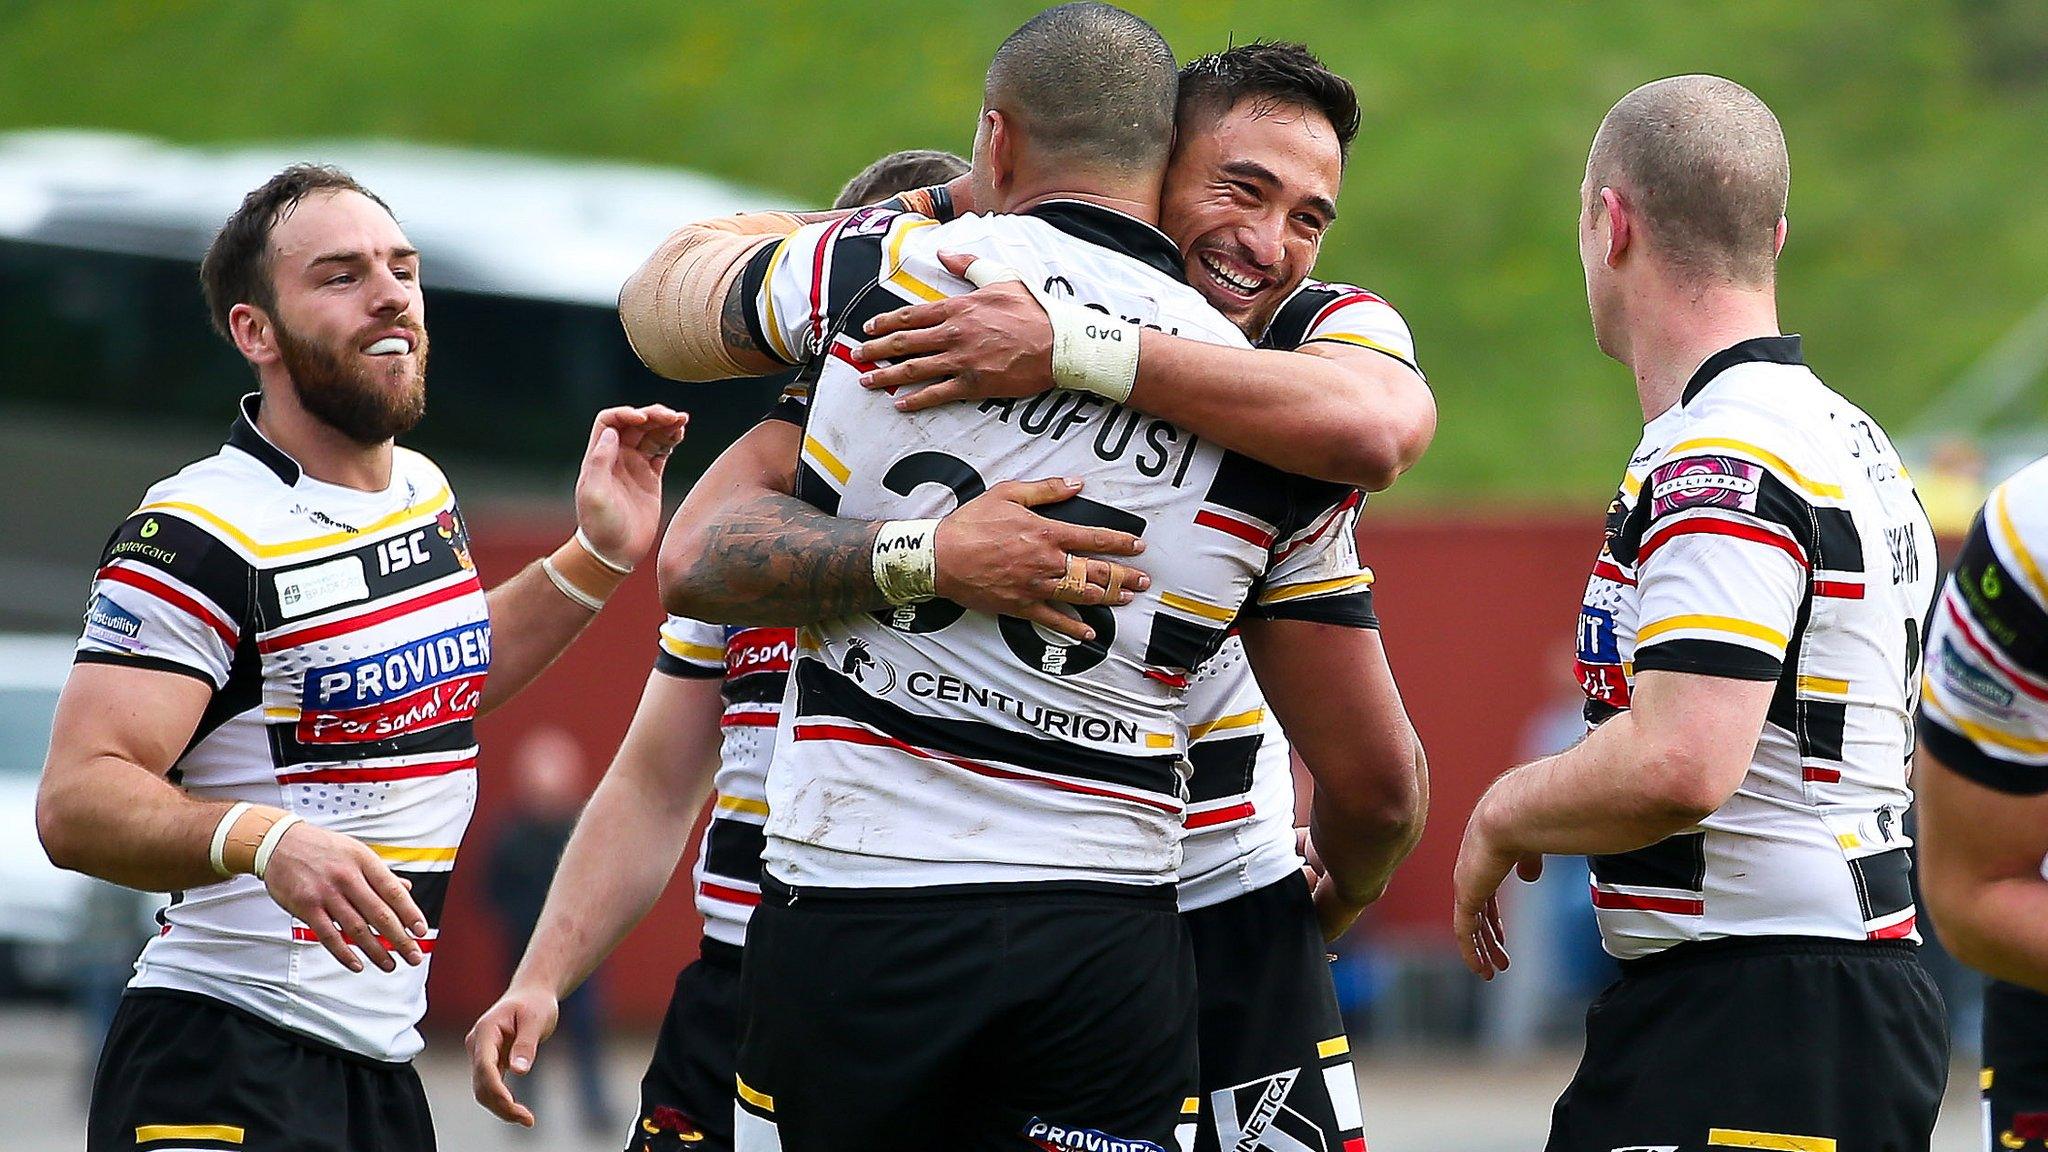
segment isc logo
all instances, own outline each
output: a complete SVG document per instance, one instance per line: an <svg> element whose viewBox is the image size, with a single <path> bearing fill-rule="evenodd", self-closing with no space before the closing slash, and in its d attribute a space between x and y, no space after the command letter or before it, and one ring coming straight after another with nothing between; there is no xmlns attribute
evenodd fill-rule
<svg viewBox="0 0 2048 1152"><path fill-rule="evenodd" d="M428 561L431 557L425 546L424 540L425 532L421 530L382 542L376 550L380 575L389 575Z"/></svg>

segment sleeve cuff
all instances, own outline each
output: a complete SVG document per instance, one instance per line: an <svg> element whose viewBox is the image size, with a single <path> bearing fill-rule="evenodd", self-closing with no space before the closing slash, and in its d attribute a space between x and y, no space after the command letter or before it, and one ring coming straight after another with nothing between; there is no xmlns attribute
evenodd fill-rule
<svg viewBox="0 0 2048 1152"><path fill-rule="evenodd" d="M1948 769L1980 785L2005 794L2031 796L2048 792L2048 767L2022 764L2002 759L1984 751L1977 743L1951 730L1923 711L1917 722L1917 732L1922 745Z"/></svg>
<svg viewBox="0 0 2048 1152"><path fill-rule="evenodd" d="M680 658L665 650L659 650L654 665L655 672L672 677L690 679L720 679L726 674L723 666L715 667L697 664Z"/></svg>
<svg viewBox="0 0 2048 1152"><path fill-rule="evenodd" d="M1750 681L1775 681L1781 677L1784 667L1781 659L1741 645L1702 639L1680 639L1662 642L1636 650L1633 660L1635 671L1662 670Z"/></svg>
<svg viewBox="0 0 2048 1152"><path fill-rule="evenodd" d="M220 684L213 675L204 669L165 658L130 654L103 650L82 650L74 655L74 664L99 664L140 668L183 675L198 680L217 692Z"/></svg>

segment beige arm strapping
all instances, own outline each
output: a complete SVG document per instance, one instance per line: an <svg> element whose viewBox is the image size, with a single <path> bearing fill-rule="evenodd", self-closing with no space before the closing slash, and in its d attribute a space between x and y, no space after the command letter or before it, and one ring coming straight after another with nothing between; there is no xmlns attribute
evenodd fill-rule
<svg viewBox="0 0 2048 1152"><path fill-rule="evenodd" d="M762 212L723 217L694 223L673 233L624 284L619 295L619 314L629 342L640 359L655 373L674 380L704 381L764 375L784 367L765 353L749 347L733 347L722 327L722 309L750 259L760 248L777 242L802 226L801 217L785 212Z"/></svg>

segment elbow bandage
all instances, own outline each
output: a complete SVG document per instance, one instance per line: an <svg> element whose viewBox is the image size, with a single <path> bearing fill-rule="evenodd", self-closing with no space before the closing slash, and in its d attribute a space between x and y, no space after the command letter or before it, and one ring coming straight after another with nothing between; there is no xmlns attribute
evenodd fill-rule
<svg viewBox="0 0 2048 1152"><path fill-rule="evenodd" d="M760 374L764 365L741 363L727 346L721 327L721 310L742 277L749 259L763 247L777 242L801 226L798 218L788 213L768 212L727 217L693 224L671 235L622 287L618 310L630 344L647 367L668 379L706 381Z"/></svg>
<svg viewBox="0 0 2048 1152"><path fill-rule="evenodd" d="M1117 403L1127 402L1134 388L1139 364L1140 325L1064 299L1053 298L1026 282L1016 270L986 258L979 258L970 264L963 275L978 288L1009 280L1020 281L1046 312L1053 331L1052 374L1055 387L1091 392Z"/></svg>

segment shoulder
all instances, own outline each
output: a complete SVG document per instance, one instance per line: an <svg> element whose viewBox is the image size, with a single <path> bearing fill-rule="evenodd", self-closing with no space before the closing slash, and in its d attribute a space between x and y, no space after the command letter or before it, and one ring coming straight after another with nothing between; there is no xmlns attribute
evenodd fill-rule
<svg viewBox="0 0 2048 1152"><path fill-rule="evenodd" d="M2048 605L2048 562L2048 457L2035 461L1992 489L1971 535L1983 537L2006 570L2019 576L2037 602Z"/></svg>
<svg viewBox="0 0 2048 1152"><path fill-rule="evenodd" d="M1290 351L1317 340L1373 349L1416 368L1414 341L1408 324L1396 308L1382 295L1353 284L1313 280L1305 281L1280 307L1261 342L1264 347Z"/></svg>
<svg viewBox="0 0 2048 1152"><path fill-rule="evenodd" d="M1650 467L1650 489L1681 475L1699 475L1719 471L1735 478L1727 483L1746 493L1767 477L1808 503L1839 504L1845 499L1838 462L1822 446L1811 426L1817 413L1773 393L1769 382L1744 381L1744 387L1717 387L1691 401L1684 422Z"/></svg>
<svg viewBox="0 0 2048 1152"><path fill-rule="evenodd" d="M161 566L183 565L217 553L239 559L245 569L258 551L266 522L273 518L280 499L290 491L261 463L226 450L190 465L151 486L109 541L109 557L117 545L129 543L124 555L141 560L154 556ZM157 555L145 542L178 556Z"/></svg>
<svg viewBox="0 0 2048 1152"><path fill-rule="evenodd" d="M451 489L448 479L440 467L430 458L421 452L401 446L394 448L393 468L397 477L412 484L422 497L432 493Z"/></svg>

